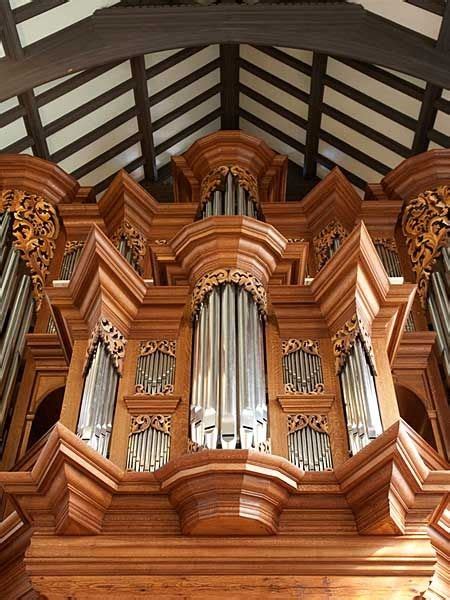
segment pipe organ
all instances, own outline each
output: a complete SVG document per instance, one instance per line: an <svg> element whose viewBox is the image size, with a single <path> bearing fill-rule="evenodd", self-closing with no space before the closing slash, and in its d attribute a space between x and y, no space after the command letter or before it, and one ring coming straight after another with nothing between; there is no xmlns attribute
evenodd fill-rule
<svg viewBox="0 0 450 600"><path fill-rule="evenodd" d="M449 188L442 184L446 163L450 178L450 151L411 158L360 196L337 168L299 200L286 201L288 159L241 130L211 133L172 161L173 202L160 202L122 170L96 204L93 192L50 163L30 156L0 156L1 218L2 313L1 322L0 492L0 562L5 565L6 580L0 572L1 597L82 597L88 588L115 596L198 594L195 565L200 565L205 594L213 598L231 594L226 579L231 572L236 590L248 585L250 597L265 597L270 589L294 597L299 588L324 596L332 590L344 590L345 598L383 595L394 582L405 598L413 591L418 597L429 586L442 590L446 489L450 485L446 461L450 456L450 415L447 397L449 354L448 311L449 271L448 226ZM339 577L322 578L331 563ZM22 172L26 191L15 189Z"/></svg>
<svg viewBox="0 0 450 600"><path fill-rule="evenodd" d="M264 317L252 294L241 285L226 281L214 287L207 293L196 308L194 326L191 410L191 434L193 442L208 448L256 448L267 439L267 407L265 378ZM210 286L210 278L206 277L199 285ZM252 278L246 277L248 283Z"/></svg>

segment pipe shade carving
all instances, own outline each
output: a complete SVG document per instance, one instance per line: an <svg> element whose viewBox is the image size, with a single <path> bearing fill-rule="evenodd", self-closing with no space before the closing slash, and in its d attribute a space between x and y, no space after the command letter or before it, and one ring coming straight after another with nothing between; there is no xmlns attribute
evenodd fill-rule
<svg viewBox="0 0 450 600"><path fill-rule="evenodd" d="M450 225L449 213L450 205L450 186L443 186L434 190L426 191L420 194L406 205L402 220L403 232L406 237L408 251L417 280L418 290L422 305L425 306L432 269L442 249L448 242L448 233Z"/></svg>
<svg viewBox="0 0 450 600"><path fill-rule="evenodd" d="M347 231L337 220L333 220L315 236L313 240L314 249L317 257L318 266L318 270L322 269L322 268L339 248L342 243L348 236Z"/></svg>
<svg viewBox="0 0 450 600"><path fill-rule="evenodd" d="M143 414L132 417L129 437L127 461L127 469L140 472L147 471L153 472L168 462L170 451L170 439L171 417L164 415L149 415Z"/></svg>
<svg viewBox="0 0 450 600"><path fill-rule="evenodd" d="M40 308L43 296L43 289L51 261L54 255L56 244L56 240L59 234L59 221L55 207L40 196L19 190L4 190L1 195L1 212L8 211L14 215L12 230L14 247L20 252L21 257L30 270L33 287L33 296L35 300L36 310Z"/></svg>
<svg viewBox="0 0 450 600"><path fill-rule="evenodd" d="M111 241L118 247L119 251L140 275L143 275L143 262L146 252L146 238L140 231L127 221L124 221L118 228L112 236Z"/></svg>
<svg viewBox="0 0 450 600"><path fill-rule="evenodd" d="M109 353L115 367L120 375L122 372L126 341L122 333L105 318L101 318L92 332L87 349L85 363L84 372L85 374L89 366L89 362L96 347L99 341L103 342Z"/></svg>
<svg viewBox="0 0 450 600"><path fill-rule="evenodd" d="M202 182L200 194L200 199L202 210L201 216L204 218L209 216L222 215L243 215L253 217L257 217L259 212L258 189L257 180L249 171L238 166L219 166L206 176Z"/></svg>
<svg viewBox="0 0 450 600"><path fill-rule="evenodd" d="M347 321L341 329L332 338L335 363L336 374L339 375L346 361L346 359L353 347L358 336L360 336L373 371L376 374L372 347L370 337L360 318L355 314L351 320Z"/></svg>
<svg viewBox="0 0 450 600"><path fill-rule="evenodd" d="M84 247L84 241L67 241L65 246L64 254L59 276L61 280L70 280L73 272Z"/></svg>
<svg viewBox="0 0 450 600"><path fill-rule="evenodd" d="M402 271L396 245L394 239L376 237L373 241L378 254L389 277L402 277Z"/></svg>
<svg viewBox="0 0 450 600"><path fill-rule="evenodd" d="M311 340L290 339L282 342L283 366L283 373L285 389L285 393L320 393L324 391L322 367L318 347L318 342Z"/></svg>
<svg viewBox="0 0 450 600"><path fill-rule="evenodd" d="M141 344L136 373L135 384L136 393L157 394L172 394L174 387L175 362L176 342L167 340L150 340Z"/></svg>
<svg viewBox="0 0 450 600"><path fill-rule="evenodd" d="M288 427L288 444L289 460L295 465L305 471L321 471L329 469L333 467L328 429L328 421L327 416L318 414L309 415L305 414L290 414L287 421Z"/></svg>

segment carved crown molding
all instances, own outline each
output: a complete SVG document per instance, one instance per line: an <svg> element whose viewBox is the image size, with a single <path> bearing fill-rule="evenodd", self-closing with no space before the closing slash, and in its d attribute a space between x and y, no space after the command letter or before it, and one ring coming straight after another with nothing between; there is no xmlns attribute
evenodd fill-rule
<svg viewBox="0 0 450 600"><path fill-rule="evenodd" d="M301 340L293 338L282 341L282 351L283 357L291 353L296 351L301 350L309 354L320 356L319 351L319 345L318 341L313 340L309 339L305 340Z"/></svg>
<svg viewBox="0 0 450 600"><path fill-rule="evenodd" d="M434 190L427 191L420 194L405 206L402 222L404 235L406 236L408 253L412 262L412 268L416 275L419 295L423 306L425 306L431 273L434 265L440 254L441 249L447 244L450 222L450 186L443 186Z"/></svg>
<svg viewBox="0 0 450 600"><path fill-rule="evenodd" d="M112 360L115 367L120 374L122 374L125 351L126 340L121 332L105 318L101 318L92 332L87 348L84 369L84 374L87 371L91 357L99 341L103 342Z"/></svg>
<svg viewBox="0 0 450 600"><path fill-rule="evenodd" d="M206 274L195 284L192 294L191 308L192 316L197 314L201 305L208 295L214 288L226 283L231 283L243 288L250 294L257 305L260 314L265 318L267 314L267 298L266 291L261 281L250 273L241 271L237 269L222 269Z"/></svg>
<svg viewBox="0 0 450 600"><path fill-rule="evenodd" d="M333 239L338 238L341 242L348 237L348 233L341 223L334 218L330 223L317 234L313 239L314 249L317 257L318 267L318 271L322 268L330 258L329 251L333 243Z"/></svg>
<svg viewBox="0 0 450 600"><path fill-rule="evenodd" d="M259 201L258 184L256 178L249 170L236 165L222 165L213 169L202 181L200 191L200 202L202 205L210 199L212 193L219 188L223 188L227 176L230 172L236 178L240 186L248 192L251 199L257 202Z"/></svg>
<svg viewBox="0 0 450 600"><path fill-rule="evenodd" d="M365 349L372 368L375 373L375 368L373 352L370 337L360 318L355 314L351 320L347 321L341 329L336 332L332 339L333 347L333 351L335 358L335 364L336 374L339 375L346 362L347 358L353 347L358 336L359 336Z"/></svg>
<svg viewBox="0 0 450 600"><path fill-rule="evenodd" d="M133 261L138 272L141 276L143 273L143 261L146 253L147 245L146 239L142 232L132 225L129 221L125 220L119 226L113 234L111 240L115 245L119 244L121 240L124 240L128 248L130 249Z"/></svg>
<svg viewBox="0 0 450 600"><path fill-rule="evenodd" d="M33 288L33 295L37 310L39 310L42 302L44 285L55 250L60 228L58 216L55 207L40 196L19 190L4 190L1 194L1 211L7 211L13 214L13 221L12 230L14 247L19 251L22 259L30 270Z"/></svg>

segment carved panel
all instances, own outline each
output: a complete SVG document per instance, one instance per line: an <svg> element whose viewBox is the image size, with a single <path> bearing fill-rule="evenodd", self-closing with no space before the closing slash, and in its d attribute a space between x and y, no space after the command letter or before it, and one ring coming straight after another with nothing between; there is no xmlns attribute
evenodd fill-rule
<svg viewBox="0 0 450 600"><path fill-rule="evenodd" d="M14 216L12 231L14 247L19 251L22 258L30 270L33 287L33 295L36 305L36 311L40 308L43 296L43 290L50 263L54 255L56 243L60 228L59 222L55 207L40 196L17 190L4 190L1 195L1 211L10 211Z"/></svg>
<svg viewBox="0 0 450 600"><path fill-rule="evenodd" d="M331 257L333 253L333 246L336 239L340 243L349 236L347 231L337 220L333 220L315 236L313 240L314 249L318 260L318 270L320 270L327 262Z"/></svg>
<svg viewBox="0 0 450 600"><path fill-rule="evenodd" d="M143 432L150 428L160 431L164 433L170 434L171 419L170 416L160 415L147 415L143 414L131 418L131 426L130 435Z"/></svg>
<svg viewBox="0 0 450 600"><path fill-rule="evenodd" d="M335 362L336 374L339 375L345 363L348 356L354 345L357 336L360 336L373 371L375 374L375 368L373 352L370 337L360 318L355 314L351 320L347 321L341 329L337 331L333 338L333 350L335 358Z"/></svg>
<svg viewBox="0 0 450 600"><path fill-rule="evenodd" d="M405 208L402 221L403 231L407 239L407 248L418 283L418 292L423 306L425 306L431 273L434 265L440 254L441 249L447 244L450 224L449 214L450 204L450 186L443 186L433 190L424 192L407 204Z"/></svg>
<svg viewBox="0 0 450 600"><path fill-rule="evenodd" d="M201 304L214 287L227 283L233 283L245 289L253 298L258 307L260 313L265 319L267 312L267 300L265 288L260 280L250 273L236 269L221 269L207 274L200 278L194 287L192 294L192 300L191 305L192 315L195 316L199 309Z"/></svg>
<svg viewBox="0 0 450 600"><path fill-rule="evenodd" d="M84 372L86 372L89 364L90 359L98 342L102 341L105 345L116 369L121 375L123 368L123 363L125 351L126 340L121 332L106 319L105 318L101 318L92 332L87 349L85 361Z"/></svg>

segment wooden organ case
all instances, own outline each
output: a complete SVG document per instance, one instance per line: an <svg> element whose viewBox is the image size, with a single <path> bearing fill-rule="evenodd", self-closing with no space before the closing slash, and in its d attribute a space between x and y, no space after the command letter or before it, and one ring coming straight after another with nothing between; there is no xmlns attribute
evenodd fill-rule
<svg viewBox="0 0 450 600"><path fill-rule="evenodd" d="M8 290L2 322L2 362L7 382L2 390L1 437L2 448L0 546L2 598L117 598L146 596L184 598L447 598L450 579L448 562L450 419L446 395L449 383L448 290L448 210L450 202L450 151L437 150L406 160L361 197L337 168L300 201L285 202L287 157L276 154L264 142L237 130L209 134L172 161L174 203L160 203L122 171L99 200L52 163L22 155L0 155L2 261Z"/></svg>

